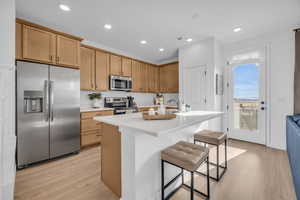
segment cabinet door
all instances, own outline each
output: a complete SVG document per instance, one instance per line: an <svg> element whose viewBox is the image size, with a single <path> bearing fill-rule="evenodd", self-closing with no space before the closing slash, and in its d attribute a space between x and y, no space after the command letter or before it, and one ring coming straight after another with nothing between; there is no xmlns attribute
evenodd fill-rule
<svg viewBox="0 0 300 200"><path fill-rule="evenodd" d="M23 58L26 59L48 63L55 63L55 56L56 58L55 47L56 35L52 33L35 28L25 25L23 25Z"/></svg>
<svg viewBox="0 0 300 200"><path fill-rule="evenodd" d="M141 63L141 67L140 71L141 75L141 92L148 92L148 73L149 65L144 63Z"/></svg>
<svg viewBox="0 0 300 200"><path fill-rule="evenodd" d="M166 93L167 91L167 85L168 83L166 82L170 81L168 79L166 68L165 66L159 68L160 74L159 72L160 84L160 92L162 93Z"/></svg>
<svg viewBox="0 0 300 200"><path fill-rule="evenodd" d="M128 58L122 57L122 76L126 76L131 77L132 75L132 60Z"/></svg>
<svg viewBox="0 0 300 200"><path fill-rule="evenodd" d="M15 44L16 42L16 59L22 59L22 24L18 23L16 23L16 36L15 40L16 38Z"/></svg>
<svg viewBox="0 0 300 200"><path fill-rule="evenodd" d="M121 56L111 54L110 57L110 75L122 75L122 63Z"/></svg>
<svg viewBox="0 0 300 200"><path fill-rule="evenodd" d="M90 48L81 47L80 50L80 57L81 55L80 64L80 78L81 90L94 90L95 88L95 64L95 50L89 49Z"/></svg>
<svg viewBox="0 0 300 200"><path fill-rule="evenodd" d="M74 68L79 68L80 64L80 42L76 40L62 36L58 35L57 38L57 64L58 64Z"/></svg>
<svg viewBox="0 0 300 200"><path fill-rule="evenodd" d="M148 84L149 92L155 93L159 93L159 68L155 66L151 65L149 65L148 78Z"/></svg>
<svg viewBox="0 0 300 200"><path fill-rule="evenodd" d="M168 89L170 90L168 91L172 93L177 93L179 90L179 74L178 63L174 63L176 64L173 64L169 66L168 67L167 69L168 71L170 81L171 79L169 87Z"/></svg>
<svg viewBox="0 0 300 200"><path fill-rule="evenodd" d="M178 67L178 63L174 63L176 64L171 64L160 67L160 92L165 93L177 93L179 89L179 78Z"/></svg>
<svg viewBox="0 0 300 200"><path fill-rule="evenodd" d="M132 75L133 89L131 89L135 92L140 92L142 91L141 78L141 63L137 61L132 61Z"/></svg>
<svg viewBox="0 0 300 200"><path fill-rule="evenodd" d="M98 51L96 51L96 59L95 76L96 90L100 90L104 91L109 89L109 54L104 52Z"/></svg>

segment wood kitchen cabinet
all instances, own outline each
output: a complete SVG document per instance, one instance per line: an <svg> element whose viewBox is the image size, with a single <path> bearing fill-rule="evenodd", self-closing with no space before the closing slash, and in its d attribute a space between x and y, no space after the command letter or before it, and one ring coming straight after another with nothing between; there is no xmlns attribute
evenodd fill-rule
<svg viewBox="0 0 300 200"><path fill-rule="evenodd" d="M132 76L132 60L130 58L122 57L122 69L121 67L122 72L122 76L132 77L130 76Z"/></svg>
<svg viewBox="0 0 300 200"><path fill-rule="evenodd" d="M111 54L110 55L110 75L122 75L122 57L117 55Z"/></svg>
<svg viewBox="0 0 300 200"><path fill-rule="evenodd" d="M179 90L179 75L178 68L178 64L177 62L175 63L168 64L161 66L160 67L160 92L163 93L177 93Z"/></svg>
<svg viewBox="0 0 300 200"><path fill-rule="evenodd" d="M142 84L141 67L141 63L138 61L133 60L132 63L132 82L133 86L132 91L135 92L141 92L142 90Z"/></svg>
<svg viewBox="0 0 300 200"><path fill-rule="evenodd" d="M153 65L149 65L148 70L148 92L155 93L159 93L159 67Z"/></svg>
<svg viewBox="0 0 300 200"><path fill-rule="evenodd" d="M132 75L132 60L128 58L124 57L118 55L110 54L110 75L124 76L131 77Z"/></svg>
<svg viewBox="0 0 300 200"><path fill-rule="evenodd" d="M80 76L81 84L81 90L89 90L104 91L108 90L109 86L109 53L84 45L82 45L81 47L80 58L81 56L80 63L80 68L81 72Z"/></svg>
<svg viewBox="0 0 300 200"><path fill-rule="evenodd" d="M80 43L82 39L68 34L56 31L55 30L26 21L25 20L17 19L16 22L16 59L21 60L27 60L42 63L74 68L79 68L80 64Z"/></svg>
<svg viewBox="0 0 300 200"><path fill-rule="evenodd" d="M95 88L95 50L89 48L83 47L81 47L80 50L80 58L81 56L80 63L80 84L81 90L94 90Z"/></svg>
<svg viewBox="0 0 300 200"><path fill-rule="evenodd" d="M103 123L103 136L101 146L101 179L104 184L115 194L120 198L121 198L122 190L122 186L121 182L122 178L122 166L121 139L121 135L122 135L119 131L117 126L113 126L109 124Z"/></svg>
<svg viewBox="0 0 300 200"><path fill-rule="evenodd" d="M22 57L22 24L18 23L16 23L16 35L15 39L16 49L16 59L22 59L23 55Z"/></svg>
<svg viewBox="0 0 300 200"><path fill-rule="evenodd" d="M46 31L36 28L25 25L23 25L23 54L23 58L26 59L34 61L41 61L39 62L54 64L56 61L56 35L50 32Z"/></svg>
<svg viewBox="0 0 300 200"><path fill-rule="evenodd" d="M141 79L141 88L140 92L148 92L148 75L149 75L148 73L149 65L145 63L141 63L140 67Z"/></svg>
<svg viewBox="0 0 300 200"><path fill-rule="evenodd" d="M95 75L95 84L96 90L105 91L105 90L109 90L109 53L100 51L96 51L96 56Z"/></svg>
<svg viewBox="0 0 300 200"><path fill-rule="evenodd" d="M80 57L80 41L75 40L70 38L58 35L57 36L57 41L56 45L57 51L57 58L56 63L60 65L68 66L73 67L79 67L80 65L80 61L79 63Z"/></svg>
<svg viewBox="0 0 300 200"><path fill-rule="evenodd" d="M93 118L97 116L104 116L113 115L113 111L111 110L106 110L104 111L86 112L82 112L81 115L81 148L101 143L102 133L102 123L94 120Z"/></svg>

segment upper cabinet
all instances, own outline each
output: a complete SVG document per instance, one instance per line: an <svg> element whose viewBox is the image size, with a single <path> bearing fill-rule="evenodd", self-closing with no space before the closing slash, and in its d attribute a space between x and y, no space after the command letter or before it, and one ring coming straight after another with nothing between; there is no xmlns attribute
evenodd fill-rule
<svg viewBox="0 0 300 200"><path fill-rule="evenodd" d="M23 20L17 19L16 28L16 59L21 60L26 60L49 64L74 68L79 68L80 64L80 43L82 39L80 38L63 33L41 26Z"/></svg>
<svg viewBox="0 0 300 200"><path fill-rule="evenodd" d="M110 57L110 75L122 75L122 57L117 55L111 54Z"/></svg>
<svg viewBox="0 0 300 200"><path fill-rule="evenodd" d="M148 70L148 91L152 93L159 93L159 67L153 65L149 65Z"/></svg>
<svg viewBox="0 0 300 200"><path fill-rule="evenodd" d="M30 60L43 62L48 63L55 63L56 55L56 35L50 32L42 30L32 27L25 25L23 25L23 58L26 59Z"/></svg>
<svg viewBox="0 0 300 200"><path fill-rule="evenodd" d="M179 77L178 64L177 62L175 63L168 64L161 66L160 67L160 92L163 93L178 93L179 89Z"/></svg>
<svg viewBox="0 0 300 200"><path fill-rule="evenodd" d="M132 74L133 88L133 92L150 92L149 87L149 81L148 83L149 75L149 71L150 65L145 63L133 60L132 63Z"/></svg>
<svg viewBox="0 0 300 200"><path fill-rule="evenodd" d="M96 90L104 91L109 89L109 53L101 51L96 51L96 57L95 76L95 82Z"/></svg>
<svg viewBox="0 0 300 200"><path fill-rule="evenodd" d="M16 48L16 59L22 59L22 24L18 23L16 23L16 36L15 34L16 38L15 36Z"/></svg>
<svg viewBox="0 0 300 200"><path fill-rule="evenodd" d="M132 75L132 60L130 58L122 57L122 66L121 70L122 72L122 76L124 76L131 77Z"/></svg>
<svg viewBox="0 0 300 200"><path fill-rule="evenodd" d="M80 63L80 82L81 90L94 90L95 88L95 50L84 47L81 47L80 50L80 57L81 55Z"/></svg>
<svg viewBox="0 0 300 200"><path fill-rule="evenodd" d="M148 71L149 65L145 63L141 63L140 65L141 81L141 88L140 92L148 92Z"/></svg>
<svg viewBox="0 0 300 200"><path fill-rule="evenodd" d="M75 40L70 38L58 35L57 36L57 46L56 44L57 50L57 64L73 67L71 66L80 66L80 61L79 63L80 57L80 41Z"/></svg>
<svg viewBox="0 0 300 200"><path fill-rule="evenodd" d="M141 63L138 61L133 60L132 63L132 82L133 86L132 91L135 92L141 92L142 90L142 80L141 67Z"/></svg>
<svg viewBox="0 0 300 200"><path fill-rule="evenodd" d="M109 58L109 53L98 50L94 48L88 46L82 45L80 49L80 70L81 90L89 90L104 91L109 89Z"/></svg>
<svg viewBox="0 0 300 200"><path fill-rule="evenodd" d="M129 58L128 58L113 54L110 54L110 75L124 76L131 77L132 75L132 60Z"/></svg>

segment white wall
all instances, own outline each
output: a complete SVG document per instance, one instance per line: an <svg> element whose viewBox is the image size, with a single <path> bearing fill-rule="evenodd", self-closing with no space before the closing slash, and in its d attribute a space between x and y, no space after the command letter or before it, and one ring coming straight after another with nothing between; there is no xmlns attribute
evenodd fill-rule
<svg viewBox="0 0 300 200"><path fill-rule="evenodd" d="M15 92L14 94L15 88L14 72L15 68L14 64L15 62L15 0L2 0L0 7L0 77L0 199L7 200L12 200L13 198L15 175L15 140L16 142L15 133Z"/></svg>
<svg viewBox="0 0 300 200"><path fill-rule="evenodd" d="M152 93L135 93L131 92L113 91L104 91L106 92L101 92L103 99L101 100L101 104L103 107L103 101L104 97L123 97L132 96L136 99L133 100L137 103L138 106L153 105L154 103L153 101L156 94ZM93 93L93 91L81 91L81 106L83 107L87 107L91 105L91 101L88 99L88 95L89 93ZM178 95L177 93L171 94L167 93L169 94L163 94L165 98L165 102L166 104L169 99L178 99Z"/></svg>
<svg viewBox="0 0 300 200"><path fill-rule="evenodd" d="M267 92L269 101L266 101L269 120L267 125L269 130L267 134L267 146L274 147L272 148L286 149L286 131L285 120L286 116L293 113L293 90L294 68L294 48L295 42L294 33L290 30L285 32L271 33L269 34L227 45L224 45L225 57L233 52L249 48L250 47L267 47L267 71L268 81Z"/></svg>
<svg viewBox="0 0 300 200"><path fill-rule="evenodd" d="M189 89L185 87L186 83L185 73L184 69L194 67L200 66L204 66L207 68L206 89L207 104L205 109L218 111L222 110L222 96L216 95L215 84L215 77L216 73L222 74L222 51L221 45L214 38L210 38L184 47L179 49L179 68L180 78L179 76L180 86L179 95L181 99L185 99L185 92ZM215 130L221 130L222 126L221 119L210 120L208 124L208 128ZM186 98L184 101L188 101ZM197 87L197 85L194 86Z"/></svg>

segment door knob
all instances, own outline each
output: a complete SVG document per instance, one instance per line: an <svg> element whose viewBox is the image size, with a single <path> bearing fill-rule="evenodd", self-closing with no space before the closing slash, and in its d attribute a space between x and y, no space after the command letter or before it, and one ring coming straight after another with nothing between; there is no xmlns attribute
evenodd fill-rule
<svg viewBox="0 0 300 200"><path fill-rule="evenodd" d="M261 107L261 110L265 110L265 107Z"/></svg>

